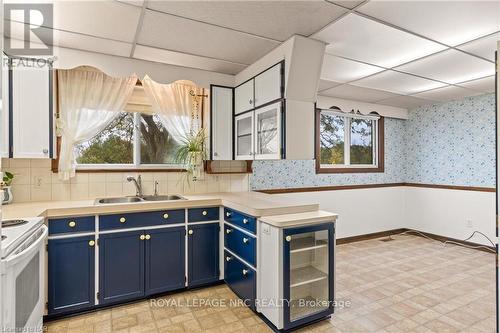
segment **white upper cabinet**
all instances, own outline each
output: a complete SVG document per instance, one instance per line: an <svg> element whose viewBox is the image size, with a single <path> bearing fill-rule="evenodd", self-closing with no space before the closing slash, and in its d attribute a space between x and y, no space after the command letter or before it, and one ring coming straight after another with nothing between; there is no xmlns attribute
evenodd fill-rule
<svg viewBox="0 0 500 333"><path fill-rule="evenodd" d="M233 88L212 85L210 88L211 90L211 125L210 129L211 143L211 160L232 160L232 124L233 92Z"/></svg>
<svg viewBox="0 0 500 333"><path fill-rule="evenodd" d="M254 107L254 79L250 79L250 80L246 82L235 88L234 94L235 102L235 116L246 111L252 110Z"/></svg>
<svg viewBox="0 0 500 333"><path fill-rule="evenodd" d="M282 124L281 120L282 108L282 102L280 101L255 110L255 150L254 159L281 159L281 135L282 133L281 128Z"/></svg>
<svg viewBox="0 0 500 333"><path fill-rule="evenodd" d="M52 71L46 67L41 68L33 67L14 67L10 75L10 93L12 98L9 102L11 122L12 152L11 157L20 158L52 158L53 134L52 93Z"/></svg>
<svg viewBox="0 0 500 333"><path fill-rule="evenodd" d="M235 160L254 160L254 112L248 112L235 117Z"/></svg>
<svg viewBox="0 0 500 333"><path fill-rule="evenodd" d="M1 115L0 120L1 124L0 127L1 131L0 142L0 156L4 158L9 158L9 92L8 67L3 65L2 70L2 94ZM5 64L7 59L3 54L2 57L2 64Z"/></svg>
<svg viewBox="0 0 500 333"><path fill-rule="evenodd" d="M255 92L254 105L256 108L260 106L278 99L282 98L282 86L281 73L282 63L278 63L255 77Z"/></svg>

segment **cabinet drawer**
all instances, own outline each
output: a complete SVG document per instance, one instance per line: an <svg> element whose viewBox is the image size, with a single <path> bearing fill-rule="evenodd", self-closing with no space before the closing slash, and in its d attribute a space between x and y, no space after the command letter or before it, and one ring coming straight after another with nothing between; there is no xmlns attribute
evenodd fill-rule
<svg viewBox="0 0 500 333"><path fill-rule="evenodd" d="M242 213L225 207L224 212L224 217L225 221L238 226L254 234L256 234L256 218Z"/></svg>
<svg viewBox="0 0 500 333"><path fill-rule="evenodd" d="M95 216L86 216L84 217L74 217L55 219L49 219L49 235L68 233L87 232L95 232Z"/></svg>
<svg viewBox="0 0 500 333"><path fill-rule="evenodd" d="M188 212L188 222L214 221L219 220L219 207L213 207L209 208L197 208L189 209Z"/></svg>
<svg viewBox="0 0 500 333"><path fill-rule="evenodd" d="M102 230L121 229L154 226L168 224L173 224L184 223L185 219L185 209L179 209L177 210L168 210L151 212L131 213L124 214L102 215L99 218L99 229Z"/></svg>
<svg viewBox="0 0 500 333"><path fill-rule="evenodd" d="M226 283L245 303L247 305L253 309L255 308L256 286L256 275L255 271L246 265L227 251L224 252L225 273L225 277L224 279Z"/></svg>
<svg viewBox="0 0 500 333"><path fill-rule="evenodd" d="M256 245L257 239L234 228L226 224L225 223L224 231L225 243L225 247L233 252L239 256L250 264L256 267Z"/></svg>

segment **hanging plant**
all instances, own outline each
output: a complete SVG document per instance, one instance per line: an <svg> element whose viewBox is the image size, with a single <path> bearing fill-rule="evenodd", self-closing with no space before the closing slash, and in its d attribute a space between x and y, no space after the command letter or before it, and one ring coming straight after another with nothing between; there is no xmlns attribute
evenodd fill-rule
<svg viewBox="0 0 500 333"><path fill-rule="evenodd" d="M203 162L206 158L207 155L206 150L206 135L204 129L200 129L199 131L192 133L181 139L181 143L178 147L174 158L175 162L182 165L186 168L188 176L189 174L194 182L199 179L201 175L201 171L203 167Z"/></svg>

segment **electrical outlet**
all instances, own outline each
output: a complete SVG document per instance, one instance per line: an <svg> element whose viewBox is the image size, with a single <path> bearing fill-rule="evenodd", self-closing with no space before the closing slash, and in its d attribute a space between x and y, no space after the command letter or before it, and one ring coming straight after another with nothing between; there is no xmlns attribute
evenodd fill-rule
<svg viewBox="0 0 500 333"><path fill-rule="evenodd" d="M473 228L473 223L472 219L466 219L466 227L469 228Z"/></svg>

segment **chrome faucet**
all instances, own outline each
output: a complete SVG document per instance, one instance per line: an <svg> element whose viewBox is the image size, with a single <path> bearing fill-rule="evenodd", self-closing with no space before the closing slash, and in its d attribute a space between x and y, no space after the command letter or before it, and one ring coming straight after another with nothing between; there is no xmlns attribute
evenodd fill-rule
<svg viewBox="0 0 500 333"><path fill-rule="evenodd" d="M127 180L128 182L132 182L133 181L136 188L136 196L142 197L143 193L142 192L142 184L141 177L140 175L136 178L132 176L127 176Z"/></svg>

